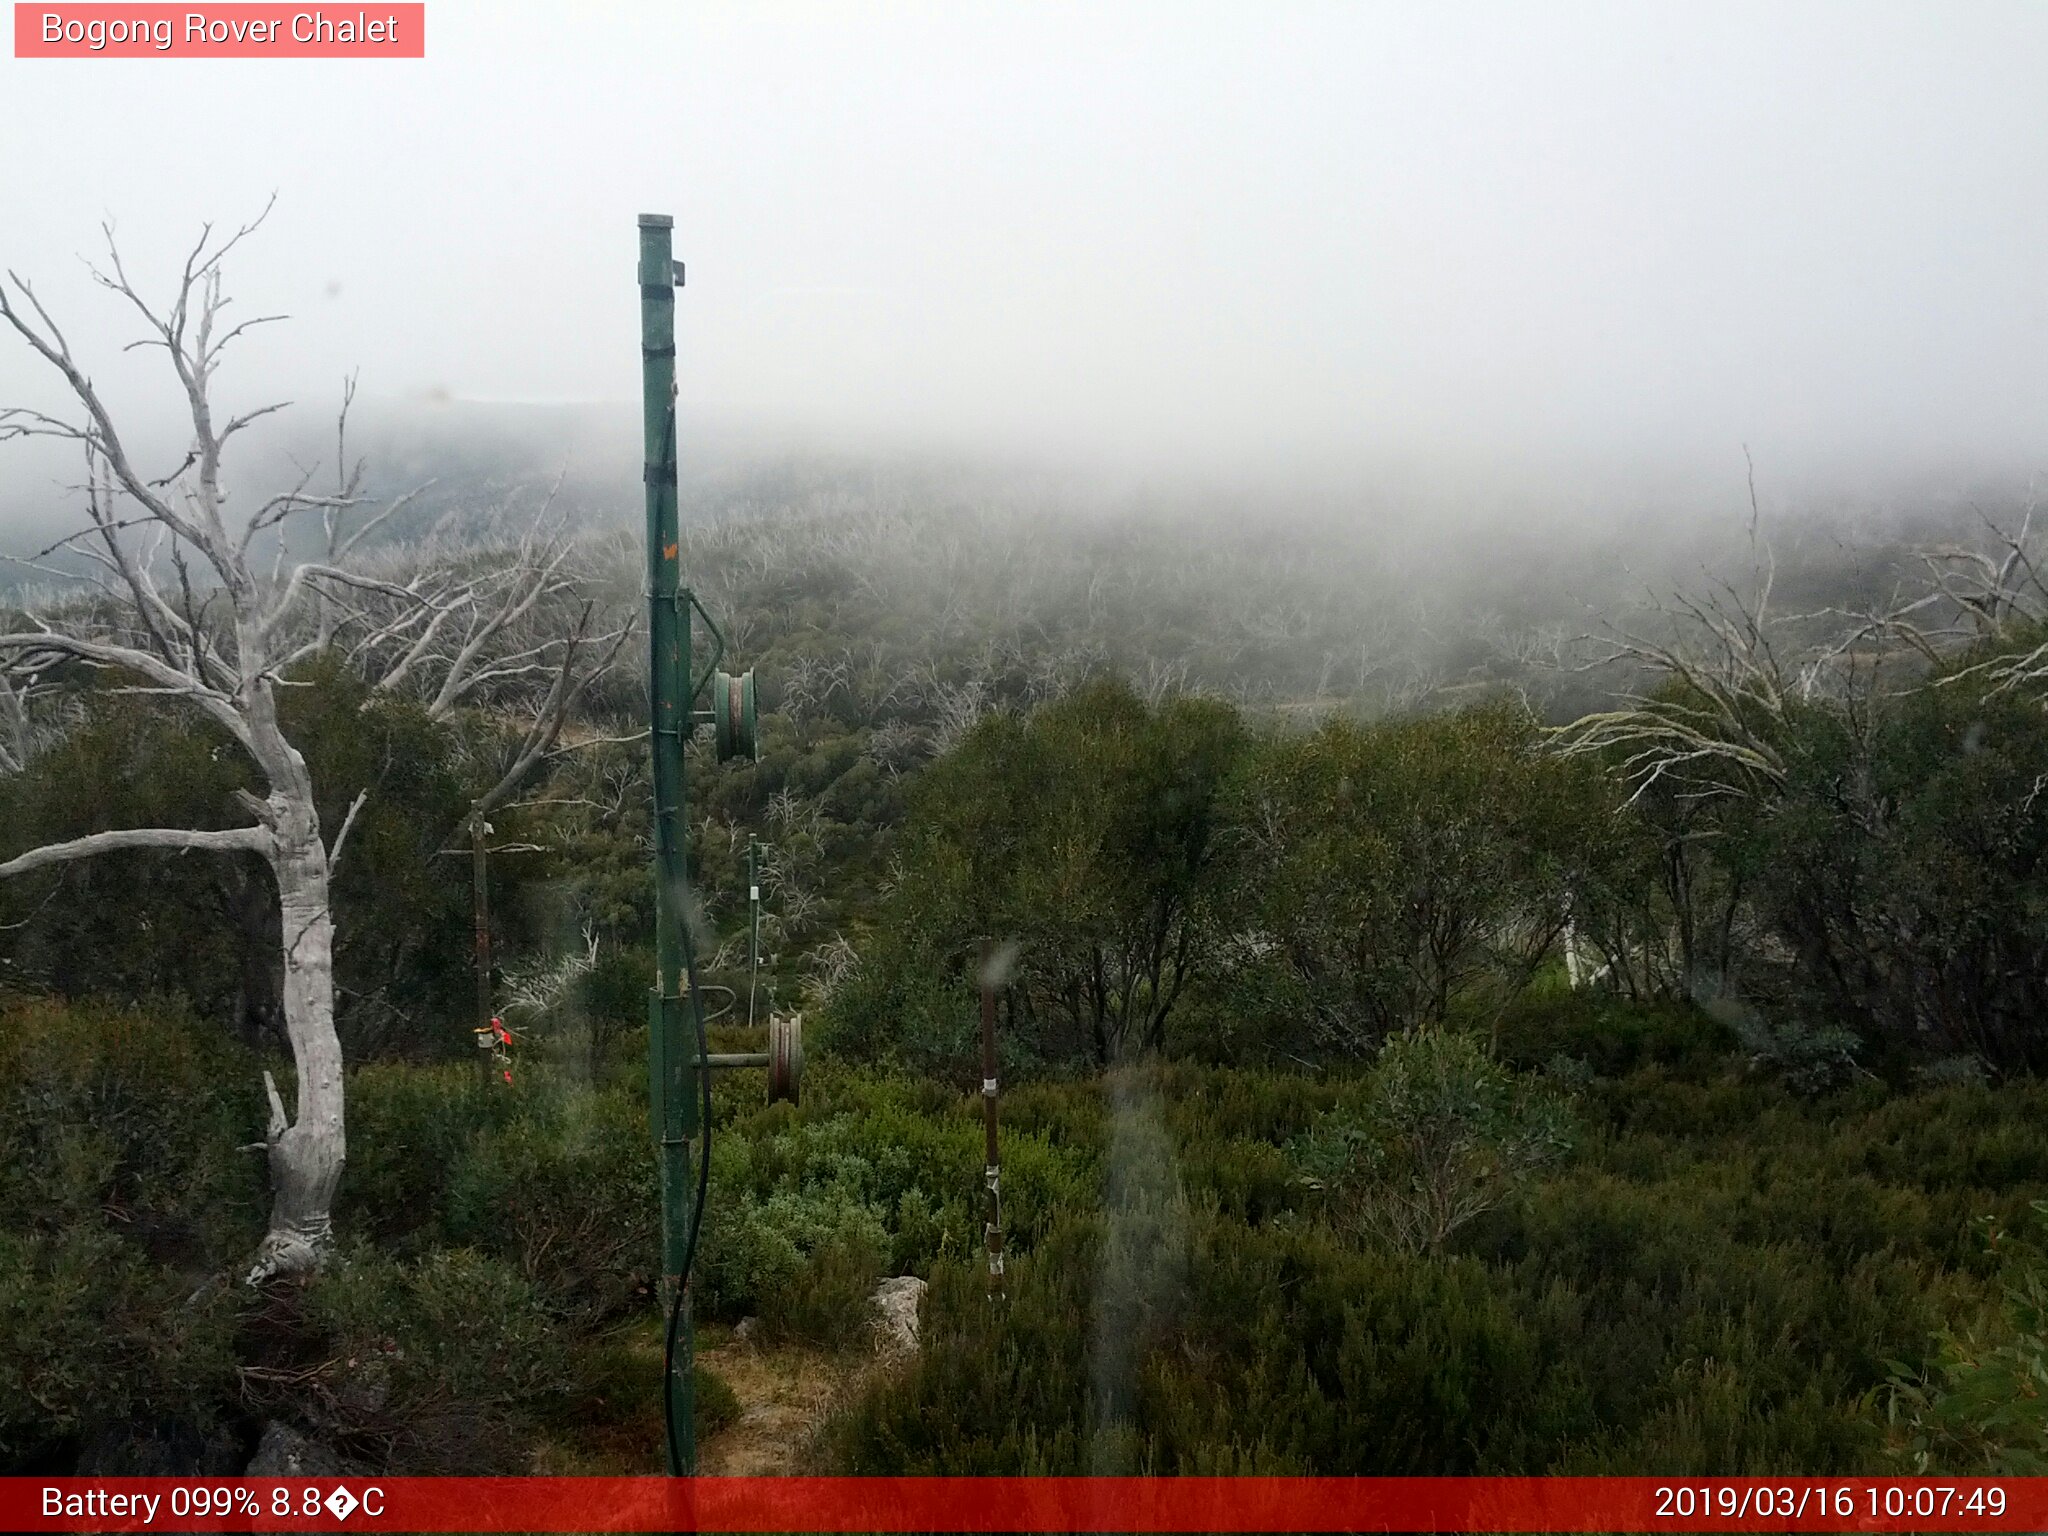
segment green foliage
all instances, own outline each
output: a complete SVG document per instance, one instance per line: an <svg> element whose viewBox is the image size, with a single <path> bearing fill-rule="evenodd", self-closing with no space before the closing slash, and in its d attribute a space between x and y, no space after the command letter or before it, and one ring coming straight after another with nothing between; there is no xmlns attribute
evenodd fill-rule
<svg viewBox="0 0 2048 1536"><path fill-rule="evenodd" d="M1520 1082L1470 1037L1439 1028L1426 1027L1389 1039L1382 1048L1358 1108L1334 1111L1321 1117L1293 1147L1301 1171L1326 1195L1328 1208L1340 1224L1406 1251L1436 1253L1456 1230L1512 1197L1532 1172L1560 1159L1571 1148L1571 1120L1563 1103L1543 1086Z"/></svg>
<svg viewBox="0 0 2048 1536"><path fill-rule="evenodd" d="M1995 1220L1988 1222L1987 1247L2005 1250L1999 1276L2003 1294L1997 1312L1982 1325L1960 1331L1945 1326L1936 1333L1934 1359L1919 1371L1894 1363L1887 1407L1895 1454L1917 1476L1938 1472L2035 1476L2048 1475L2048 1257L2037 1244L2007 1241ZM2048 1202L2035 1201L2037 1224L2048 1220Z"/></svg>
<svg viewBox="0 0 2048 1536"><path fill-rule="evenodd" d="M1738 1355L1705 1367L1684 1346L1562 1279L1340 1244L1311 1226L1252 1228L1197 1218L1189 1235L1186 1275L1144 1327L1122 1398L1105 1392L1103 1338L1085 1319L1099 1315L1099 1229L1084 1223L1014 1265L1008 1301L991 1308L971 1265L944 1266L927 1304L926 1352L906 1378L886 1383L839 1419L830 1441L835 1467L852 1473L1072 1473L1111 1468L1149 1473L1387 1475L1717 1468L1783 1471L1870 1465L1875 1434L1833 1372L1816 1372L1805 1350L1788 1383L1770 1358L1785 1342L1745 1335L1739 1306L1783 1294L1750 1281L1735 1307L1692 1299L1721 1325L1717 1345Z"/></svg>
<svg viewBox="0 0 2048 1536"><path fill-rule="evenodd" d="M978 1239L982 1139L978 1097L919 1091L900 1079L827 1070L807 1092L801 1111L781 1105L733 1119L713 1139L713 1190L698 1288L704 1305L714 1316L757 1312L769 1329L829 1344L861 1336L874 1281L883 1273L921 1272L945 1252L966 1252ZM1093 1200L1093 1181L1086 1160L1019 1126L1004 1137L1006 1219L1013 1245L1027 1250L1060 1210Z"/></svg>
<svg viewBox="0 0 2048 1536"><path fill-rule="evenodd" d="M693 1370L693 1397L696 1429L700 1442L739 1420L743 1410L742 1405L730 1385L719 1374L699 1363Z"/></svg>
<svg viewBox="0 0 2048 1536"><path fill-rule="evenodd" d="M0 1227L19 1233L58 1233L80 1223L108 1226L149 1253L198 1277L254 1242L262 1230L263 1176L260 1161L234 1148L258 1136L264 1120L257 1063L242 1050L172 1007L141 1011L0 997Z"/></svg>
<svg viewBox="0 0 2048 1536"><path fill-rule="evenodd" d="M370 1063L350 1073L348 1084L349 1151L336 1204L336 1218L341 1230L404 1255L447 1240L447 1201L452 1174L474 1138L488 1130L506 1125L528 1111L536 1086L528 1080L509 1086L482 1080L473 1061L454 1064Z"/></svg>
<svg viewBox="0 0 2048 1536"><path fill-rule="evenodd" d="M2023 690L1998 687L1989 669L2039 640L2030 630L2000 636L1901 687L1738 693L1710 701L1695 684L1669 683L1645 708L1703 724L1705 748L1638 796L1633 859L1580 903L1581 932L1602 951L1614 983L1635 994L1720 992L1755 1005L1766 1029L1805 1034L1791 1068L1820 1083L1859 1055L1894 1076L1930 1057L1974 1056L1996 1071L2035 1070L2048 1063L2048 921L2048 798L2038 793L2048 762L2048 716Z"/></svg>
<svg viewBox="0 0 2048 1536"><path fill-rule="evenodd" d="M647 751L642 743L600 743L563 757L544 786L546 796L562 803L535 811L536 840L553 849L546 871L560 900L615 945L652 933L653 894L648 875L648 824L652 810Z"/></svg>
<svg viewBox="0 0 2048 1536"><path fill-rule="evenodd" d="M644 1104L621 1092L571 1089L527 1104L525 1113L467 1138L449 1171L447 1231L450 1239L506 1259L557 1314L595 1321L616 1316L648 1293L659 1256L657 1224L659 1196Z"/></svg>
<svg viewBox="0 0 2048 1536"><path fill-rule="evenodd" d="M887 1234L878 1227L865 1231L857 1221L844 1226L821 1241L816 1240L802 1264L761 1297L760 1318L768 1336L839 1348L858 1348L865 1344L873 1294L887 1246ZM756 1233L774 1216L772 1210L763 1209L755 1220Z"/></svg>
<svg viewBox="0 0 2048 1536"><path fill-rule="evenodd" d="M470 1249L436 1250L411 1263L396 1262L368 1249L356 1249L324 1271L305 1293L302 1328L325 1355L306 1384L296 1380L284 1396L325 1431L366 1460L393 1472L426 1474L524 1471L528 1438L537 1419L573 1382L564 1339L531 1286L508 1265Z"/></svg>
<svg viewBox="0 0 2048 1536"><path fill-rule="evenodd" d="M1613 796L1592 769L1544 751L1536 721L1519 707L1494 705L1368 726L1336 720L1309 736L1274 738L1247 762L1233 789L1232 812L1243 852L1249 919L1270 938L1265 963L1285 967L1294 985L1261 1001L1299 1009L1318 1044L1362 1052L1390 1032L1448 1016L1455 999L1486 983L1510 999L1525 987L1564 929L1574 894L1608 855L1615 838Z"/></svg>
<svg viewBox="0 0 2048 1536"><path fill-rule="evenodd" d="M835 1002L832 1039L841 1050L872 1057L889 1053L961 1077L977 1076L962 1034L977 936L995 934L1018 945L1015 973L1004 990L1004 1039L1044 1060L1109 1062L1128 1052L1159 1049L1185 988L1211 961L1222 891L1217 797L1245 743L1235 712L1210 702L1179 698L1151 708L1121 683L1096 682L1022 717L990 715L921 777L905 832L906 863L916 873L898 880L859 978Z"/></svg>
<svg viewBox="0 0 2048 1536"><path fill-rule="evenodd" d="M992 1309L971 1255L944 1256L931 1268L924 1358L841 1415L830 1438L835 1467L852 1472L1495 1472L1878 1471L1886 1468L1879 1396L1895 1361L1922 1362L1941 1316L1984 1301L1986 1268L1965 1239L1974 1217L2048 1195L2048 1156L2028 1128L2048 1107L2039 1084L1957 1084L1900 1095L1868 1082L1813 1100L1743 1068L1724 1029L1702 1016L1656 1011L1627 1028L1624 1005L1580 996L1509 1014L1502 1038L1518 1052L1582 1062L1573 1162L1528 1170L1519 1197L1472 1219L1438 1255L1357 1243L1311 1217L1319 1207L1277 1150L1331 1117L1367 1125L1374 1079L1170 1065L1160 1074L1183 1225L1134 1301L1106 1290L1105 1240L1123 1218L1108 1193L1067 1207L1012 1264L1009 1301ZM1101 1159L1107 1150L1099 1085L1039 1083L1011 1096L1006 1119ZM1611 1067L1583 1048L1609 1028L1624 1038Z"/></svg>
<svg viewBox="0 0 2048 1536"><path fill-rule="evenodd" d="M1877 816L1864 812L1845 850L1820 868L1836 873L1843 899L1831 904L1808 884L1786 893L1780 913L1789 935L1805 937L1848 964L1832 997L1828 971L1816 967L1801 983L1818 987L1844 1023L1871 1022L1890 1046L1920 1047L1929 1037L1952 1052L1972 1052L2001 1069L2048 1067L2048 1038L2040 1027L2048 1012L2048 808L2037 790L2048 761L2048 722L2037 702L1954 673L1885 711L1868 773ZM1822 850L1810 841L1789 852L1812 858ZM1845 870L1844 854L1853 850L1856 873Z"/></svg>
<svg viewBox="0 0 2048 1536"><path fill-rule="evenodd" d="M837 1275L811 1272L815 1264L827 1271L862 1270L870 1276L878 1272L887 1239L880 1212L842 1185L829 1183L800 1189L785 1189L763 1196L745 1191L723 1209L707 1214L708 1235L700 1264L700 1288L708 1312L733 1316L747 1311L774 1312L801 1334L818 1314L830 1310ZM722 1171L714 1154L714 1179Z"/></svg>
<svg viewBox="0 0 2048 1536"><path fill-rule="evenodd" d="M971 975L955 957L944 955L916 912L926 905L921 895L908 895L893 903L890 923L866 944L859 969L835 994L820 1023L819 1046L856 1063L892 1063L919 1074L945 1075L962 1085L979 1066L979 1007ZM1043 1066L1046 1043L1008 1027L999 1034L999 1067L1011 1075Z"/></svg>
<svg viewBox="0 0 2048 1536"><path fill-rule="evenodd" d="M245 1255L262 1230L262 1176L256 1160L232 1150L262 1123L255 1064L243 1052L169 1008L154 1014L0 997L0 1469L12 1470L92 1432L140 1420L204 1429L224 1418L234 1387L234 1306L209 1280L216 1268Z"/></svg>
<svg viewBox="0 0 2048 1536"><path fill-rule="evenodd" d="M1708 1011L1684 1003L1624 1001L1609 990L1591 988L1527 993L1503 1012L1498 1030L1501 1059L1521 1070L1544 1068L1563 1058L1593 1078L1620 1079L1653 1065L1695 1080L1721 1073L1739 1042L1731 1027Z"/></svg>
<svg viewBox="0 0 2048 1536"><path fill-rule="evenodd" d="M655 974L655 959L652 951L601 948L592 967L579 979L576 1002L585 1037L585 1068L593 1082L601 1079L609 1062L617 1055L620 1042L645 1025L650 979Z"/></svg>
<svg viewBox="0 0 2048 1536"><path fill-rule="evenodd" d="M1989 1311L2029 1282L1968 1240L1975 1218L1995 1212L2002 1230L2048 1194L2048 1087L1957 1082L1898 1093L1865 1079L1813 1098L1745 1067L1729 1032L1701 1014L1566 993L1524 1000L1501 1019L1503 1058L1529 1068L1578 1062L1573 1161L1520 1169L1516 1197L1471 1218L1433 1253L1356 1240L1325 1222L1289 1155L1336 1128L1502 1125L1558 1095L1549 1076L1510 1076L1471 1040L1418 1034L1365 1070L1319 1073L1158 1063L1160 1204L1113 1168L1131 1153L1100 1080L1029 1082L1003 1100L1010 1299L991 1308L979 1264L980 1100L932 1081L820 1062L801 1106L758 1107L751 1074L721 1086L700 1304L710 1317L761 1316L765 1333L832 1344L858 1338L875 1276L910 1271L930 1278L924 1355L848 1406L827 1437L834 1466L849 1471L1563 1472L1881 1470L1893 1367L1932 1393L1923 1406L1902 1395L1895 1442L1926 1434L1933 1466L1986 1466L1974 1417L2033 1356L2031 1313ZM235 1258L261 1227L260 1173L232 1154L234 1116L259 1114L246 1060L198 1027L103 1009L14 1003L6 1010L0 1284L0 1443L10 1466L55 1465L111 1420L231 1423L248 1410L293 1420L390 1470L521 1471L539 1436L585 1439L651 1465L659 1442L652 1376L653 1163L638 1093L588 1089L570 1072L534 1067L507 1091L465 1067L376 1064L353 1073L346 1255L297 1302L200 1289L207 1276L118 1216L213 1205L239 1186L242 1215L199 1246ZM1985 1418L2006 1455L2026 1425ZM222 1084L245 1097L209 1124Z"/></svg>
<svg viewBox="0 0 2048 1536"><path fill-rule="evenodd" d="M60 1221L45 1217L38 1232L0 1225L0 1473L30 1470L39 1459L101 1427L142 1420L208 1427L222 1419L235 1391L234 1308L219 1291L194 1299L190 1277L152 1262L140 1246L81 1213Z"/></svg>
<svg viewBox="0 0 2048 1536"><path fill-rule="evenodd" d="M1862 1070L1858 1060L1863 1044L1854 1032L1840 1026L1811 1026L1789 1019L1773 1021L1737 1004L1723 1003L1709 1007L1727 1020L1750 1055L1751 1066L1777 1073L1795 1092L1814 1096L1843 1086Z"/></svg>
<svg viewBox="0 0 2048 1536"><path fill-rule="evenodd" d="M321 821L333 836L358 792L368 791L335 881L337 1020L346 1055L447 1055L468 1044L466 1032L445 1028L470 987L470 900L467 864L440 854L468 806L461 740L407 701L368 695L361 683L334 665L316 662L280 695L282 725L311 767ZM227 1020L247 1043L280 1044L282 947L272 877L254 856L183 856L138 850L81 861L0 885L0 922L15 923L0 979L133 1003L160 996L180 997L200 1016ZM247 823L231 796L257 786L237 747L190 711L80 683L83 720L9 782L0 803L0 856L102 830L138 826L222 827ZM503 911L516 914L522 871L517 860L498 860L493 870Z"/></svg>
<svg viewBox="0 0 2048 1536"><path fill-rule="evenodd" d="M11 926L0 972L12 984L47 986L69 996L102 995L134 1003L153 996L184 995L200 1013L225 1014L234 1002L243 962L242 893L267 875L253 856L176 857L138 850L72 863L0 884L0 922ZM9 777L0 800L0 858L46 843L123 826L225 827L241 822L228 793L247 782L224 735L186 711L94 688L85 693L82 719L23 772Z"/></svg>
<svg viewBox="0 0 2048 1536"><path fill-rule="evenodd" d="M577 1075L536 1065L521 1068L512 1086L482 1079L474 1067L380 1064L360 1069L351 1078L351 1149L338 1208L342 1229L399 1254L420 1255L444 1246L471 1247L511 1265L553 1314L588 1327L616 1317L648 1295L658 1257L658 1195L643 1087L590 1088Z"/></svg>

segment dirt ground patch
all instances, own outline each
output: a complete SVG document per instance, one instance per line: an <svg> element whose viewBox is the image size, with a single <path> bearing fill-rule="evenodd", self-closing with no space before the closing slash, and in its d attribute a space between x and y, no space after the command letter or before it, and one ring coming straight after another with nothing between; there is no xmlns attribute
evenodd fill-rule
<svg viewBox="0 0 2048 1536"><path fill-rule="evenodd" d="M875 1367L875 1362L860 1354L834 1354L799 1346L761 1347L745 1340L700 1350L696 1358L729 1384L742 1407L742 1416L700 1445L700 1473L718 1476L788 1475L802 1470L815 1431L841 1396L857 1389Z"/></svg>

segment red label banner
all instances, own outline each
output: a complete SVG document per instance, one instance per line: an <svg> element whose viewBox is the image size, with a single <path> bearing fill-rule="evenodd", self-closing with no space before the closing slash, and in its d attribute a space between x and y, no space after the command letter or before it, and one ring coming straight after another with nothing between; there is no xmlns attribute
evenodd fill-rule
<svg viewBox="0 0 2048 1536"><path fill-rule="evenodd" d="M0 1528L11 1531L770 1532L1271 1532L2040 1531L2048 1528L2048 1479L1744 1478L475 1478L216 1479L0 1477Z"/></svg>
<svg viewBox="0 0 2048 1536"><path fill-rule="evenodd" d="M263 3L198 4L28 3L14 4L14 51L16 58L219 58L223 57L424 58L425 5L421 2L318 6Z"/></svg>

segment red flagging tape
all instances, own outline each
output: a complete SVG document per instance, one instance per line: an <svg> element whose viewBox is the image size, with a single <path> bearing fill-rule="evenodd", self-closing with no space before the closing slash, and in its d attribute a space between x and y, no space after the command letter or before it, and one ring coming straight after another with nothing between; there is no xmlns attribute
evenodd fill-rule
<svg viewBox="0 0 2048 1536"><path fill-rule="evenodd" d="M2016 1478L918 1478L240 1478L0 1478L0 1528L11 1531L760 1532L1269 1532L2048 1531L2048 1479Z"/></svg>

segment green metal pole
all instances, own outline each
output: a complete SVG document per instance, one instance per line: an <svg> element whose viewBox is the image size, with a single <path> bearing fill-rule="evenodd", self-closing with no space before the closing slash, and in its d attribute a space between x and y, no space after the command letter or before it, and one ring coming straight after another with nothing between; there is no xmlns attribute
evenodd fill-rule
<svg viewBox="0 0 2048 1536"><path fill-rule="evenodd" d="M672 257L672 218L644 213L639 219L641 313L650 658L650 705L655 825L657 975L649 1028L651 1119L660 1159L664 1303L681 1287L693 1198L691 1139L697 1129L696 1043L686 1024L683 924L687 921L687 835L683 750L692 725L690 623L680 584L675 389L675 267ZM693 1333L685 1290L674 1361L678 1441L669 1459L670 1475L693 1475L696 1463L693 1388Z"/></svg>

